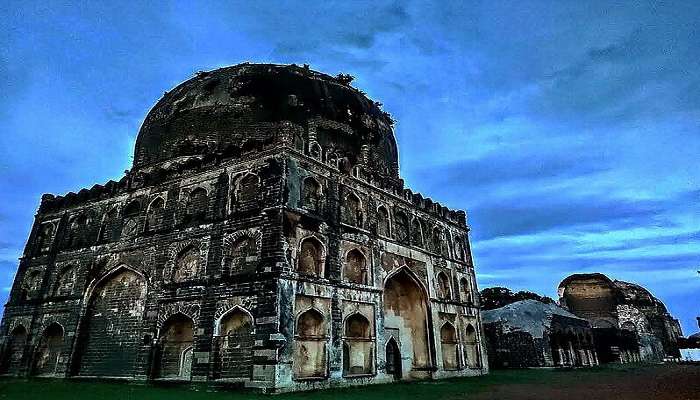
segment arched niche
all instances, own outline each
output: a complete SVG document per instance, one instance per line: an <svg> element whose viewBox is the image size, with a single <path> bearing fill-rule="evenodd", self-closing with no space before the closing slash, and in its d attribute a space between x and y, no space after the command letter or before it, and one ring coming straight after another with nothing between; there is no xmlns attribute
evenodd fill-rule
<svg viewBox="0 0 700 400"><path fill-rule="evenodd" d="M451 287L449 278L446 273L441 271L437 274L436 278L437 290L437 297L443 300L447 300L451 298Z"/></svg>
<svg viewBox="0 0 700 400"><path fill-rule="evenodd" d="M477 338L477 334L476 330L471 323L466 325L465 332L465 340L464 344L465 360L466 365L470 368L479 368L481 364L480 363L480 352Z"/></svg>
<svg viewBox="0 0 700 400"><path fill-rule="evenodd" d="M12 375L19 373L21 368L24 357L25 349L27 345L28 333L27 329L22 325L18 325L12 329L8 336L5 346L2 361L0 364L0 372Z"/></svg>
<svg viewBox="0 0 700 400"><path fill-rule="evenodd" d="M363 227L364 223L364 215L361 201L358 196L353 193L351 193L346 196L341 209L341 215L344 223L361 228Z"/></svg>
<svg viewBox="0 0 700 400"><path fill-rule="evenodd" d="M199 249L192 245L190 245L181 251L176 258L173 272L172 281L176 283L183 282L195 279L198 275L201 255Z"/></svg>
<svg viewBox="0 0 700 400"><path fill-rule="evenodd" d="M248 173L238 181L236 193L236 199L239 205L246 205L255 203L259 200L260 188L260 177L256 174L252 173Z"/></svg>
<svg viewBox="0 0 700 400"><path fill-rule="evenodd" d="M377 209L377 234L384 237L390 237L391 233L391 226L390 221L389 214L387 210L384 206L379 206Z"/></svg>
<svg viewBox="0 0 700 400"><path fill-rule="evenodd" d="M412 368L427 368L432 366L428 325L428 309L426 292L413 275L406 268L402 268L386 280L384 287L383 303L385 328L398 330L400 343L411 344L405 347L412 350L412 354L405 354L404 358L409 358Z"/></svg>
<svg viewBox="0 0 700 400"><path fill-rule="evenodd" d="M374 343L370 321L360 313L356 313L346 318L344 325L343 348L343 376L364 375L372 374L374 365Z"/></svg>
<svg viewBox="0 0 700 400"><path fill-rule="evenodd" d="M360 284L368 284L368 264L365 255L360 250L355 248L347 252L343 266L343 278L348 282Z"/></svg>
<svg viewBox="0 0 700 400"><path fill-rule="evenodd" d="M440 333L443 367L446 370L454 370L459 368L458 347L458 342L456 328L449 322L445 322L441 328Z"/></svg>
<svg viewBox="0 0 700 400"><path fill-rule="evenodd" d="M411 225L411 235L412 239L411 241L413 245L420 247L424 247L424 240L422 224L418 218L413 218Z"/></svg>
<svg viewBox="0 0 700 400"><path fill-rule="evenodd" d="M165 207L165 200L160 196L158 196L152 200L148 207L147 214L145 231L155 231L161 228L163 223Z"/></svg>
<svg viewBox="0 0 700 400"><path fill-rule="evenodd" d="M215 329L214 347L216 355L215 360L216 379L251 379L253 367L253 349L255 340L254 327L254 321L251 314L243 308L236 306L223 314L217 322Z"/></svg>
<svg viewBox="0 0 700 400"><path fill-rule="evenodd" d="M51 376L56 375L59 371L59 361L63 352L64 346L64 329L60 324L53 322L43 331L36 350L34 360L34 364L32 370L33 374L39 376Z"/></svg>
<svg viewBox="0 0 700 400"><path fill-rule="evenodd" d="M136 358L142 341L142 327L147 289L147 281L142 274L125 266L119 266L92 284L86 294L87 307L81 323L78 342L76 346L77 372L79 376L91 376L130 377L134 375Z"/></svg>
<svg viewBox="0 0 700 400"><path fill-rule="evenodd" d="M325 257L325 248L319 239L312 236L304 239L300 242L299 252L297 262L297 271L299 274L320 277L324 277Z"/></svg>
<svg viewBox="0 0 700 400"><path fill-rule="evenodd" d="M394 230L394 236L399 243L408 244L410 240L409 223L406 215L403 211L399 210L394 213L394 222L393 226Z"/></svg>
<svg viewBox="0 0 700 400"><path fill-rule="evenodd" d="M209 202L207 190L201 187L198 187L189 192L186 203L185 218L185 223L200 223L205 221L207 217L208 205Z"/></svg>
<svg viewBox="0 0 700 400"><path fill-rule="evenodd" d="M320 212L322 207L322 188L320 183L313 177L307 177L302 180L301 197L301 207L313 212Z"/></svg>
<svg viewBox="0 0 700 400"><path fill-rule="evenodd" d="M327 356L326 352L327 330L324 316L317 310L312 308L300 314L296 321L295 330L295 347L293 371L295 379L322 378L326 377L326 362Z"/></svg>
<svg viewBox="0 0 700 400"><path fill-rule="evenodd" d="M468 279L464 277L460 279L459 284L460 301L472 305L473 301L471 294L471 290Z"/></svg>
<svg viewBox="0 0 700 400"><path fill-rule="evenodd" d="M158 365L158 378L165 378L189 380L191 376L193 344L194 342L194 321L190 317L180 313L176 313L168 318L163 324L160 330L160 335L158 340L160 355Z"/></svg>

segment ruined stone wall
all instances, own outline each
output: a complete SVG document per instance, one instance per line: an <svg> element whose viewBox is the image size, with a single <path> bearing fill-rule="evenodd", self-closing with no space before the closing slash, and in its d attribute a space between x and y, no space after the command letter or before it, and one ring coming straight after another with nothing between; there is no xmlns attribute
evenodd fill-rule
<svg viewBox="0 0 700 400"><path fill-rule="evenodd" d="M412 193L384 191L359 177L349 176L322 158L315 159L292 153L288 165L285 229L287 262L280 284L281 311L280 318L281 332L289 345L283 347L279 355L279 388L306 389L393 381L399 377L388 370L387 343L395 341L401 354L401 379L474 375L487 371L479 314L474 301L477 289L469 250L465 221L452 221L434 210L414 203ZM310 311L319 317L319 333L312 338L301 332ZM348 320L368 320L368 333L359 337L348 333ZM441 286L439 276L445 276L445 283Z"/></svg>
<svg viewBox="0 0 700 400"><path fill-rule="evenodd" d="M4 359L15 360L2 363L5 372L23 374L99 376L103 377L160 378L162 373L172 374L163 365L171 363L173 341L164 337L173 317L178 315L189 320L193 327L190 342L174 362L190 364L175 377L202 380L221 375L215 326L228 310L241 308L252 317L253 335L248 353L239 355L250 367L247 376L238 375L239 380L272 381L274 368L266 349L274 347L268 338L277 331L278 300L276 282L270 277L284 257L280 244L282 231L279 204L283 183L279 158L256 155L247 162L237 162L194 171L186 170L157 185L125 188L113 195L60 208L40 211L22 259L2 324ZM27 344L20 352L7 348L17 327L24 327L28 332ZM47 349L46 330L54 323L63 328L60 340L51 337L52 349ZM239 183L251 175L256 177L255 183L242 187ZM229 355L228 365L237 364Z"/></svg>

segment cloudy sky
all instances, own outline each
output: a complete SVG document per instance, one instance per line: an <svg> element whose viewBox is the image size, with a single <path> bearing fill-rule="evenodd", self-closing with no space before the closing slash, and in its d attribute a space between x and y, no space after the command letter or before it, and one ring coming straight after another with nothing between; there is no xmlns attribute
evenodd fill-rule
<svg viewBox="0 0 700 400"><path fill-rule="evenodd" d="M4 1L0 6L0 205L0 301L4 303L42 192L63 193L120 178L130 166L135 137L146 112L164 92L196 72L245 61L307 64L329 74L350 73L356 77L355 83L396 118L402 175L410 187L449 206L467 210L480 286L503 285L554 296L560 279L574 272L603 272L613 278L637 282L654 291L682 321L686 334L698 331L694 319L700 312L700 142L700 1L652 2L529 2L519 9L516 2L414 2L348 1L311 6L307 1L277 3L255 2L126 2L79 4Z"/></svg>

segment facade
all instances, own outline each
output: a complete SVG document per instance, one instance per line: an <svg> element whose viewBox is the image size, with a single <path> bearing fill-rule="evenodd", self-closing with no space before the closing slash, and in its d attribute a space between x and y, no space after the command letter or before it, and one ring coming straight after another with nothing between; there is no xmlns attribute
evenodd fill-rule
<svg viewBox="0 0 700 400"><path fill-rule="evenodd" d="M596 343L598 347L598 353L601 362L658 361L678 359L680 355L678 348L678 339L682 334L679 322L670 315L661 301L639 285L622 281L612 280L600 273L576 274L565 278L559 286L560 304L575 314L590 321L594 329Z"/></svg>
<svg viewBox="0 0 700 400"><path fill-rule="evenodd" d="M479 375L488 372L479 312L474 295L477 291L465 212L451 210L406 188L398 174L398 154L390 116L348 83L353 79L345 74L333 77L296 66L243 64L199 74L166 93L148 114L137 137L133 168L120 180L62 196L44 195L19 267L1 325L0 370L6 375L206 381L284 391L418 379Z"/></svg>
<svg viewBox="0 0 700 400"><path fill-rule="evenodd" d="M592 330L588 321L578 317L554 304L548 304L535 300L521 300L493 310L482 311L483 326L487 340L488 360L490 368L574 367L598 365Z"/></svg>

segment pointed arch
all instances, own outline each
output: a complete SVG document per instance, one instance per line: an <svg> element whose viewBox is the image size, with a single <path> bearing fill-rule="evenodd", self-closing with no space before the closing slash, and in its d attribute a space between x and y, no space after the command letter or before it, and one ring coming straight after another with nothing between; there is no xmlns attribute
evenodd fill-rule
<svg viewBox="0 0 700 400"><path fill-rule="evenodd" d="M368 284L368 280L369 271L367 258L361 250L357 248L351 248L346 254L343 266L343 279L351 283L364 284Z"/></svg>
<svg viewBox="0 0 700 400"><path fill-rule="evenodd" d="M387 375L392 375L395 380L400 380L402 377L402 359L400 351L400 347L394 337L390 337L385 346L385 371Z"/></svg>
<svg viewBox="0 0 700 400"><path fill-rule="evenodd" d="M262 246L262 235L259 229L248 229L224 235L223 245L222 272L226 275L234 275L255 272L255 268L259 259Z"/></svg>
<svg viewBox="0 0 700 400"><path fill-rule="evenodd" d="M214 351L215 377L219 379L251 379L253 367L253 349L255 341L255 327L253 315L246 309L239 305L235 305L220 316L215 323Z"/></svg>
<svg viewBox="0 0 700 400"><path fill-rule="evenodd" d="M28 300L40 296L41 289L44 278L44 272L43 267L26 271L23 278L22 287L23 299Z"/></svg>
<svg viewBox="0 0 700 400"><path fill-rule="evenodd" d="M104 243L118 240L121 234L121 222L119 217L120 209L116 204L108 210L103 216L98 235L98 239L99 243Z"/></svg>
<svg viewBox="0 0 700 400"><path fill-rule="evenodd" d="M252 172L248 172L239 179L236 184L236 199L239 205L248 205L257 203L259 199L261 180L258 174Z"/></svg>
<svg viewBox="0 0 700 400"><path fill-rule="evenodd" d="M403 356L410 359L413 368L427 368L433 366L431 345L432 341L429 326L429 309L427 291L424 286L407 267L401 267L385 279L383 299L385 329L394 329L398 332L400 343L411 343L412 354Z"/></svg>
<svg viewBox="0 0 700 400"><path fill-rule="evenodd" d="M350 192L345 197L341 210L341 216L344 223L361 228L364 226L364 216L361 199L354 193Z"/></svg>
<svg viewBox="0 0 700 400"><path fill-rule="evenodd" d="M0 365L0 372L8 374L15 374L19 373L25 356L25 351L28 341L28 330L24 325L19 324L10 331L4 351L2 362Z"/></svg>
<svg viewBox="0 0 700 400"><path fill-rule="evenodd" d="M472 305L473 303L471 285L466 277L462 277L459 282L460 301L467 304Z"/></svg>
<svg viewBox="0 0 700 400"><path fill-rule="evenodd" d="M440 271L436 276L436 290L438 298L444 300L448 300L452 298L450 280L448 276L444 271Z"/></svg>
<svg viewBox="0 0 700 400"><path fill-rule="evenodd" d="M294 375L296 379L313 378L325 378L327 375L326 359L327 325L323 314L318 310L314 308L309 308L297 316L295 327L295 332Z"/></svg>
<svg viewBox="0 0 700 400"><path fill-rule="evenodd" d="M480 351L478 342L477 331L471 323L467 323L465 330L465 339L464 343L465 361L466 365L470 368L480 368L481 364L480 355Z"/></svg>
<svg viewBox="0 0 700 400"><path fill-rule="evenodd" d="M147 208L147 214L145 231L151 231L158 230L162 225L164 216L165 206L165 201L163 196L158 195L150 202Z"/></svg>
<svg viewBox="0 0 700 400"><path fill-rule="evenodd" d="M377 214L377 225L376 230L378 235L385 237L391 237L391 222L388 210L383 205L379 205L376 210Z"/></svg>
<svg viewBox="0 0 700 400"><path fill-rule="evenodd" d="M165 321L159 333L158 345L160 354L159 353L157 376L161 378L174 378L178 379L189 380L191 376L192 358L192 352L194 340L194 328L195 324L193 319L180 311L169 316Z"/></svg>
<svg viewBox="0 0 700 400"><path fill-rule="evenodd" d="M197 223L204 222L207 218L209 199L207 190L203 187L197 187L188 192L185 210L185 223Z"/></svg>
<svg viewBox="0 0 700 400"><path fill-rule="evenodd" d="M373 373L374 359L374 341L372 333L372 326L369 320L365 316L358 312L356 312L347 317L344 322L343 349L343 376L366 375Z"/></svg>
<svg viewBox="0 0 700 400"><path fill-rule="evenodd" d="M411 224L411 240L412 244L418 247L423 247L424 245L423 225L418 217L413 217Z"/></svg>
<svg viewBox="0 0 700 400"><path fill-rule="evenodd" d="M68 241L68 247L74 248L81 247L87 243L87 239L85 233L88 223L88 219L86 213L81 212L71 217L69 224Z"/></svg>
<svg viewBox="0 0 700 400"><path fill-rule="evenodd" d="M177 256L175 260L175 267L173 272L172 281L178 283L196 279L198 275L200 262L200 251L193 245L191 245L182 250Z"/></svg>
<svg viewBox="0 0 700 400"><path fill-rule="evenodd" d="M49 251L53 242L54 234L56 229L53 222L44 222L39 227L37 236L35 240L35 254L44 253Z"/></svg>
<svg viewBox="0 0 700 400"><path fill-rule="evenodd" d="M457 332L455 326L447 320L442 326L440 330L441 345L443 364L443 368L446 370L454 370L459 368L458 345Z"/></svg>
<svg viewBox="0 0 700 400"><path fill-rule="evenodd" d="M408 219L406 213L402 210L395 210L394 215L394 225L393 223L394 231L394 236L399 243L408 244L410 241L410 237L409 224Z"/></svg>
<svg viewBox="0 0 700 400"><path fill-rule="evenodd" d="M62 325L57 322L52 322L43 331L36 350L34 360L34 364L32 368L32 374L40 376L49 376L56 375L59 371L59 361L64 349L64 335L65 331Z"/></svg>
<svg viewBox="0 0 700 400"><path fill-rule="evenodd" d="M196 249L199 254L199 262L197 265L197 271L196 275L193 279L199 276L204 276L206 269L206 263L209 247L210 237L203 237L196 239L188 240L172 243L168 251L169 256L162 273L163 278L165 282L169 283L173 282L175 271L178 266L178 259L180 259L184 252L190 249ZM190 267L194 268L194 264Z"/></svg>
<svg viewBox="0 0 700 400"><path fill-rule="evenodd" d="M120 264L92 282L86 291L84 299L85 308L78 333L78 341L75 347L77 372L82 376L115 376L128 377L134 375L137 354L142 341L142 327L147 289L147 281L143 274L124 264Z"/></svg>
<svg viewBox="0 0 700 400"><path fill-rule="evenodd" d="M319 239L314 236L309 236L302 239L299 244L297 263L297 273L319 277L323 277L325 272L325 259L326 257L325 246Z"/></svg>
<svg viewBox="0 0 700 400"><path fill-rule="evenodd" d="M64 296L71 295L73 292L76 275L76 269L73 265L69 265L60 270L60 272L56 276L56 280L54 286L52 294L55 296Z"/></svg>
<svg viewBox="0 0 700 400"><path fill-rule="evenodd" d="M138 231L139 219L141 211L141 203L138 199L134 199L127 204L123 209L122 216L122 230L121 234L124 236L130 236L135 235Z"/></svg>
<svg viewBox="0 0 700 400"><path fill-rule="evenodd" d="M315 177L307 176L302 180L301 199L301 207L313 212L320 212L322 208L322 201L323 193L322 186Z"/></svg>
<svg viewBox="0 0 700 400"><path fill-rule="evenodd" d="M249 310L244 307L240 305L235 305L224 312L216 319L214 329L214 336L222 336L227 334L229 332L225 329L228 325L225 323L235 315L244 316L244 318L235 318L230 321L234 320L239 321L248 320L251 327L253 333L255 331L253 314ZM233 324L236 326L241 326L238 324Z"/></svg>

